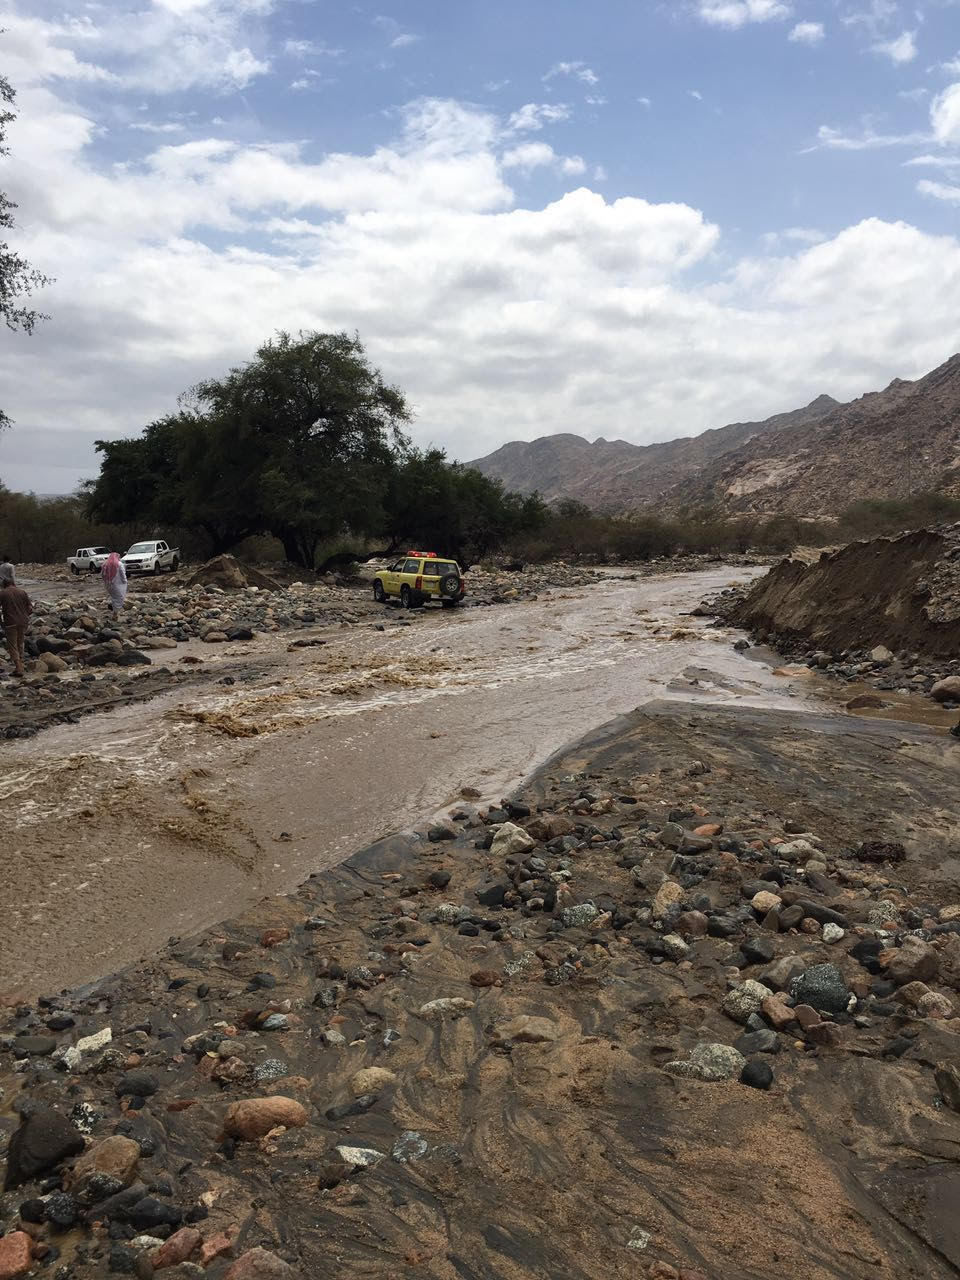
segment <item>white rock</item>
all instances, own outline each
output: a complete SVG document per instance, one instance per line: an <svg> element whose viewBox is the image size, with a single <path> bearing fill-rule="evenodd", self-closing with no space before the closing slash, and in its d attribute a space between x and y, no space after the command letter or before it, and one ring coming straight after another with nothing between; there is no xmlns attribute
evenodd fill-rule
<svg viewBox="0 0 960 1280"><path fill-rule="evenodd" d="M823 925L822 931L822 935L824 942L829 943L839 942L845 935L844 929L831 921Z"/></svg>
<svg viewBox="0 0 960 1280"><path fill-rule="evenodd" d="M512 822L505 822L498 826L494 835L491 847L491 854L495 857L503 857L523 853L534 847L536 841L524 830Z"/></svg>
<svg viewBox="0 0 960 1280"><path fill-rule="evenodd" d="M441 1020L448 1016L456 1018L474 1007L474 1002L463 998L454 997L436 999L425 1004L419 1010L420 1016L429 1020Z"/></svg>
<svg viewBox="0 0 960 1280"><path fill-rule="evenodd" d="M80 1053L87 1053L97 1051L112 1041L112 1030L109 1026L100 1031L89 1036L80 1038L74 1046Z"/></svg>
<svg viewBox="0 0 960 1280"><path fill-rule="evenodd" d="M344 1162L352 1165L357 1168L366 1168L374 1166L385 1158L385 1154L375 1149L358 1147L342 1144L335 1147L335 1151Z"/></svg>

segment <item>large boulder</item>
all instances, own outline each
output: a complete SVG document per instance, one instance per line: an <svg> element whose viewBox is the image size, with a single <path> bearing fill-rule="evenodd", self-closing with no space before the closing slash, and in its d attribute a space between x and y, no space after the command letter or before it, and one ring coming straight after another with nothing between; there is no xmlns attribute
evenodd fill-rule
<svg viewBox="0 0 960 1280"><path fill-rule="evenodd" d="M291 1098L280 1096L244 1099L233 1103L227 1110L224 1120L224 1135L241 1140L253 1141L277 1127L295 1128L307 1125L308 1113L302 1104Z"/></svg>
<svg viewBox="0 0 960 1280"><path fill-rule="evenodd" d="M960 701L960 676L948 676L934 684L930 691L932 697L939 702Z"/></svg>

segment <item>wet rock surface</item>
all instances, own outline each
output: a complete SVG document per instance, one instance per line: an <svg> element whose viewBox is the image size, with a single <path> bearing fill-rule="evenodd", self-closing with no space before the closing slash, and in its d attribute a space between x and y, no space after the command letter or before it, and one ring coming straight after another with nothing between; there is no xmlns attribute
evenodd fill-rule
<svg viewBox="0 0 960 1280"><path fill-rule="evenodd" d="M455 839L389 838L230 922L173 942L159 955L85 989L19 1004L0 1013L0 1141L11 1183L0 1197L0 1258L62 1280L125 1274L209 1275L214 1280L425 1275L440 1280L679 1275L746 1280L776 1272L819 1280L953 1276L960 1265L956 1212L960 1039L960 863L950 844L956 825L956 764L934 734L883 725L853 735L834 719L654 704L605 728L551 762L523 791L491 809L455 808ZM864 842L903 847L904 857L862 862L856 851ZM16 1137L39 1124L43 1142Z"/></svg>

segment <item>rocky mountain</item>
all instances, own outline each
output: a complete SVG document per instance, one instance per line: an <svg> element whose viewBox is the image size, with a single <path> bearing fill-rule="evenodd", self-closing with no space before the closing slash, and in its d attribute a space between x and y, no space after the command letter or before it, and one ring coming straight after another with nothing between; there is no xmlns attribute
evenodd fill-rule
<svg viewBox="0 0 960 1280"><path fill-rule="evenodd" d="M860 498L901 496L938 486L954 477L960 486L960 355L954 357L915 383L896 378L886 389L843 404L824 394L801 409L756 422L736 423L695 436L646 446L600 439L592 443L573 434L550 435L530 442L511 442L473 464L486 474L500 478L507 487L522 492L540 491L548 500L575 498L600 511L621 512L645 506L666 509L715 503L731 512L788 512L809 516L831 514Z"/></svg>

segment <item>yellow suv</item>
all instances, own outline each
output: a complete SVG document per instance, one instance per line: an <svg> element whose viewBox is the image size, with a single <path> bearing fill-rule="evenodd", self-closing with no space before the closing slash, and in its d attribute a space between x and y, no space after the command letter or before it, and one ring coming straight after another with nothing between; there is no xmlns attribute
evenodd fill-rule
<svg viewBox="0 0 960 1280"><path fill-rule="evenodd" d="M439 599L444 608L455 608L461 601L465 593L464 576L459 566L453 559L439 558L435 552L409 551L406 555L379 574L373 585L374 597L378 602L385 602L391 597L398 597L405 609L424 604L428 599Z"/></svg>

